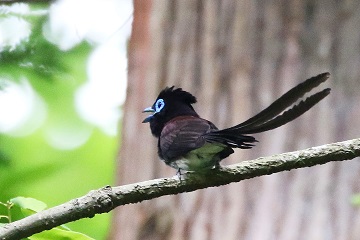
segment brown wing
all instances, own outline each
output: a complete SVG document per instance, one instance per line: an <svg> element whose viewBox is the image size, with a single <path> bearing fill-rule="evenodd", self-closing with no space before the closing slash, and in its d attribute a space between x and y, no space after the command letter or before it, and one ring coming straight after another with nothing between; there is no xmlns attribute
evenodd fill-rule
<svg viewBox="0 0 360 240"><path fill-rule="evenodd" d="M173 119L167 123L164 127L159 138L158 147L158 152L160 157L166 161L169 161L181 158L183 156L190 151L202 147L205 143L205 139L203 136L204 134L213 131L217 129L214 124L204 119L199 118L191 116L182 116Z"/></svg>

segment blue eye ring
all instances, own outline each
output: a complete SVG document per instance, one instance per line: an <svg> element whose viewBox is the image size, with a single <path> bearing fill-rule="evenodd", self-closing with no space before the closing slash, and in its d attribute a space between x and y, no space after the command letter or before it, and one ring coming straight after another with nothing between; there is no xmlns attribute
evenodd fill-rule
<svg viewBox="0 0 360 240"><path fill-rule="evenodd" d="M163 108L165 105L165 103L163 99L158 99L155 104L155 112L160 112Z"/></svg>

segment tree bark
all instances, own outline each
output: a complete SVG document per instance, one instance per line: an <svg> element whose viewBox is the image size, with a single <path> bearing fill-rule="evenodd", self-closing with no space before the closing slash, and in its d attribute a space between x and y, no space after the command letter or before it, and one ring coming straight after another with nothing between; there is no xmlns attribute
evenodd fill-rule
<svg viewBox="0 0 360 240"><path fill-rule="evenodd" d="M360 71L360 37L356 30L360 28L360 10L358 1L312 1L284 0L278 1L192 0L164 0L142 1L134 1L135 8L133 30L129 46L129 76L128 95L125 105L122 134L123 144L119 155L118 184L122 184L175 175L175 171L158 160L156 139L151 137L149 126L141 123L142 119L141 110L153 103L158 93L163 87L175 85L193 93L198 99L195 109L201 116L214 122L219 128L231 126L242 121L260 111L287 90L309 77L325 71L332 72L330 83L333 90L329 97L300 118L274 131L256 135L259 142L253 150L239 150L221 163L228 164L251 158L289 151L341 140L354 138L360 135L359 85ZM258 178L219 188L166 197L136 205L119 208L114 215L111 239L313 239L357 239L360 234L360 211L349 203L352 195L360 191L358 176L360 165L359 160L343 163L335 163Z"/></svg>

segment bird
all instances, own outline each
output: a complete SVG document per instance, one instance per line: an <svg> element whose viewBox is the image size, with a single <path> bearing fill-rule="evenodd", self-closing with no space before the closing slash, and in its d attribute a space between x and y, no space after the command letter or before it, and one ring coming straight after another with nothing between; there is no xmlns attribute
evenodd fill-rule
<svg viewBox="0 0 360 240"><path fill-rule="evenodd" d="M271 130L279 127L295 119L307 111L324 98L329 95L331 88L326 88L317 92L304 99L304 95L328 79L331 73L326 72L310 78L299 84L288 91L266 108L254 116L243 122L231 127L223 129L218 129L211 121L201 118L192 105L197 102L196 97L181 88L169 87L164 88L159 94L152 106L144 109L143 113L151 113L143 121L143 123L149 123L152 135L158 139L157 147L158 149L158 155L166 164L175 169L180 176L184 172L199 172L221 167L220 161L232 154L235 148L248 149L254 147L257 141L251 134L259 133Z"/></svg>

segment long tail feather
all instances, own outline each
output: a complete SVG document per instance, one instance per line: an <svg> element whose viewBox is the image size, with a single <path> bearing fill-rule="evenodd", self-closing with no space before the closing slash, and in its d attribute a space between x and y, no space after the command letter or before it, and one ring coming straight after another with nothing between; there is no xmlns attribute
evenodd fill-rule
<svg viewBox="0 0 360 240"><path fill-rule="evenodd" d="M233 127L227 129L227 130L240 129L247 127L250 128L255 125L261 124L275 117L302 97L308 92L322 83L328 79L331 73L326 72L313 77L306 80L290 90L283 95L275 101L268 107L253 117Z"/></svg>
<svg viewBox="0 0 360 240"><path fill-rule="evenodd" d="M282 114L268 121L263 124L251 127L252 128L239 129L242 135L243 134L250 134L262 132L274 129L279 127L293 120L301 115L307 111L324 98L330 93L330 88L327 88L309 97L303 101L286 111Z"/></svg>
<svg viewBox="0 0 360 240"><path fill-rule="evenodd" d="M314 94L287 110L285 110L310 91L328 79L330 74L326 72L318 75L307 80L293 88L279 98L268 107L253 117L239 124L232 127L207 133L204 137L210 142L217 142L225 144L233 148L235 147L242 148L251 148L256 141L254 137L245 135L242 134L250 134L262 132L274 129L283 125L295 119L307 111L328 95L330 92L330 88L327 88Z"/></svg>

